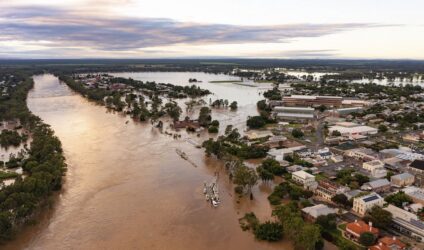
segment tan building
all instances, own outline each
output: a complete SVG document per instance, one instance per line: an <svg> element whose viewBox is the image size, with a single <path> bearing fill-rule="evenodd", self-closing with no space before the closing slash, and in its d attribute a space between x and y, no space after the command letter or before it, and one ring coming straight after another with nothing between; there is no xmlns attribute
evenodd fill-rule
<svg viewBox="0 0 424 250"><path fill-rule="evenodd" d="M384 203L384 199L379 195L376 193L372 193L364 196L353 198L353 211L363 216L365 215L367 211L371 209L372 207L377 206L382 207Z"/></svg>
<svg viewBox="0 0 424 250"><path fill-rule="evenodd" d="M316 190L315 191L315 195L320 197L326 200L331 201L331 200L335 195L344 193L349 191L351 189L348 187L342 186L334 182L326 181L328 180L323 180L318 182L318 185Z"/></svg>
<svg viewBox="0 0 424 250"><path fill-rule="evenodd" d="M401 173L403 174L399 174L391 176L391 184L394 186L402 187L411 185L414 183L415 179L414 175L413 175L409 173Z"/></svg>

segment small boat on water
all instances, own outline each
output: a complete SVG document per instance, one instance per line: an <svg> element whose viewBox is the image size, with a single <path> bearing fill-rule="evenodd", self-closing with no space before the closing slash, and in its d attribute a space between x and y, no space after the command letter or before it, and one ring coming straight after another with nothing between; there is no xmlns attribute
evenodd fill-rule
<svg viewBox="0 0 424 250"><path fill-rule="evenodd" d="M214 178L210 184L209 182L209 184L205 182L204 185L203 192L205 195L206 201L210 202L213 207L218 207L219 203L220 205L219 190L218 192L217 178Z"/></svg>

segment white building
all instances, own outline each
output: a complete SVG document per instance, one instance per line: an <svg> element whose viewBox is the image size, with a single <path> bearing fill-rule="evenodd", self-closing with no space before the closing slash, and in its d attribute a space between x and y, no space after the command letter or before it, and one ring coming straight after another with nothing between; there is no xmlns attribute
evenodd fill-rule
<svg viewBox="0 0 424 250"><path fill-rule="evenodd" d="M377 178L381 178L386 177L387 173L386 169L384 167L385 164L382 161L378 160L374 160L372 161L364 162L363 164L363 168L371 173L372 177Z"/></svg>
<svg viewBox="0 0 424 250"><path fill-rule="evenodd" d="M390 205L384 209L392 214L392 220L393 224L392 226L399 231L411 237L420 242L424 242L424 222L419 219L418 216L407 211L392 205Z"/></svg>
<svg viewBox="0 0 424 250"><path fill-rule="evenodd" d="M303 187L309 190L311 190L316 189L316 188L318 184L315 180L315 176L306 172L302 170L301 171L293 172L292 175L292 179L299 184L303 185Z"/></svg>
<svg viewBox="0 0 424 250"><path fill-rule="evenodd" d="M384 203L384 199L379 195L378 194L373 192L367 195L359 197L354 198L353 201L353 211L363 216L369 210L373 207L376 206L382 207Z"/></svg>
<svg viewBox="0 0 424 250"><path fill-rule="evenodd" d="M306 207L302 209L302 213L310 220L314 221L315 220L320 216L323 216L331 214L336 214L336 210L329 207L323 204L319 204L314 206L308 207Z"/></svg>
<svg viewBox="0 0 424 250"><path fill-rule="evenodd" d="M304 107L292 107L278 106L273 108L275 109L273 110L274 114L277 119L288 120L305 120L314 119L315 117L315 110L314 108Z"/></svg>
<svg viewBox="0 0 424 250"><path fill-rule="evenodd" d="M336 123L336 125L330 127L329 130L330 134L334 133L332 132L334 131L338 131L343 136L344 136L348 137L352 139L356 139L359 136L364 136L376 134L378 133L378 129L371 127L349 122L338 122L340 123Z"/></svg>

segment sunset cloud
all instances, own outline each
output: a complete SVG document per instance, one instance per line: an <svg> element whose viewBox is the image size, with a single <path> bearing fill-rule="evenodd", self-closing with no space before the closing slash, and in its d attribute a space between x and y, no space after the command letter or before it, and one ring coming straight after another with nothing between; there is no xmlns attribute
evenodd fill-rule
<svg viewBox="0 0 424 250"><path fill-rule="evenodd" d="M317 37L360 28L376 27L375 24L342 23L336 24L293 24L249 26L241 25L212 24L183 22L161 18L107 17L85 15L58 8L46 7L20 7L18 8L4 9L0 10L0 15L4 18L0 18L0 42L9 40L24 41L37 41L41 40L51 42L45 47L54 48L75 48L82 47L100 51L122 51L179 44L189 44L193 45L216 44L261 43L281 43L288 42L292 39L307 37Z"/></svg>

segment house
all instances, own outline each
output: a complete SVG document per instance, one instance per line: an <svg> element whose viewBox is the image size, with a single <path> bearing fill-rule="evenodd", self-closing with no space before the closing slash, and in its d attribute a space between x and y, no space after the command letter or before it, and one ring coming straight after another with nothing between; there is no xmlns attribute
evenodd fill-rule
<svg viewBox="0 0 424 250"><path fill-rule="evenodd" d="M297 172L298 171L308 169L305 167L303 167L299 165L294 165L290 166L286 168L289 173Z"/></svg>
<svg viewBox="0 0 424 250"><path fill-rule="evenodd" d="M344 160L342 155L333 155L332 154L331 159L334 163L338 163L343 161Z"/></svg>
<svg viewBox="0 0 424 250"><path fill-rule="evenodd" d="M316 190L315 191L316 196L318 196L328 201L332 201L331 200L335 195L344 193L350 190L350 188L348 187L342 186L334 182L329 181L325 180L320 180L322 181L318 181L318 185Z"/></svg>
<svg viewBox="0 0 424 250"><path fill-rule="evenodd" d="M375 206L383 206L384 202L384 200L381 196L374 192L367 195L362 196L354 198L353 201L353 211L361 215L365 215L368 210Z"/></svg>
<svg viewBox="0 0 424 250"><path fill-rule="evenodd" d="M368 224L363 221L359 221L355 220L355 222L347 223L346 226L345 232L344 232L346 237L355 241L358 241L362 233L369 232L371 233L377 238L379 234L379 230L377 228L373 227L371 222Z"/></svg>
<svg viewBox="0 0 424 250"><path fill-rule="evenodd" d="M370 161L378 159L375 153L372 149L366 148L356 148L349 150L345 151L345 155L348 157L354 158L359 160Z"/></svg>
<svg viewBox="0 0 424 250"><path fill-rule="evenodd" d="M415 179L414 175L405 172L405 173L395 175L391 176L390 180L392 185L395 186L400 187L409 186L413 184L415 180Z"/></svg>
<svg viewBox="0 0 424 250"><path fill-rule="evenodd" d="M389 206L384 209L392 214L392 227L398 231L420 242L424 242L424 222L419 219L417 215L411 213L403 209L397 207L390 204Z"/></svg>
<svg viewBox="0 0 424 250"><path fill-rule="evenodd" d="M344 195L348 198L346 199L350 200L354 198L360 194L361 192L360 190L356 189L355 189L344 193Z"/></svg>
<svg viewBox="0 0 424 250"><path fill-rule="evenodd" d="M260 138L269 137L267 136L272 137L273 135L273 133L271 131L265 130L250 130L243 135L246 136L248 140L255 140Z"/></svg>
<svg viewBox="0 0 424 250"><path fill-rule="evenodd" d="M303 187L309 190L312 190L316 188L318 184L317 183L315 180L315 176L306 172L302 170L295 172L292 173L292 179L297 183L303 185Z"/></svg>
<svg viewBox="0 0 424 250"><path fill-rule="evenodd" d="M424 187L424 160L413 160L407 167L407 171L414 175L415 177L415 182L417 186Z"/></svg>
<svg viewBox="0 0 424 250"><path fill-rule="evenodd" d="M264 143L262 143L270 148L278 148L283 146L284 141L288 140L287 139L287 137L283 136L272 136L268 139L269 140Z"/></svg>
<svg viewBox="0 0 424 250"><path fill-rule="evenodd" d="M327 148L320 149L317 151L315 155L316 155L323 159L327 160L331 158L333 154L330 152L329 148L325 147Z"/></svg>
<svg viewBox="0 0 424 250"><path fill-rule="evenodd" d="M405 194L411 198L414 203L418 203L422 205L424 205L424 190L423 188L419 188L414 186L410 186L403 189L402 190Z"/></svg>
<svg viewBox="0 0 424 250"><path fill-rule="evenodd" d="M385 164L382 161L378 160L374 160L372 161L364 162L363 164L363 168L371 173L372 177L377 178L382 178L386 176L387 174L387 172L385 168L384 167Z"/></svg>
<svg viewBox="0 0 424 250"><path fill-rule="evenodd" d="M336 210L327 206L323 204L319 204L314 206L308 207L306 207L301 210L303 215L307 221L309 221L313 222L320 216L325 216L331 214L336 214Z"/></svg>
<svg viewBox="0 0 424 250"><path fill-rule="evenodd" d="M406 249L406 244L405 244L398 239L397 237L393 236L386 236L379 239L377 244L368 248L370 250L402 250Z"/></svg>
<svg viewBox="0 0 424 250"><path fill-rule="evenodd" d="M302 150L306 148L304 145L299 145L301 146L296 146L287 148L277 149L273 148L269 150L267 154L269 157L274 159L278 161L283 160L284 160L284 158L288 156L292 156L293 154L294 153L300 150Z"/></svg>
<svg viewBox="0 0 424 250"><path fill-rule="evenodd" d="M195 130L200 128L200 124L195 120L190 120L187 116L184 120L180 121L174 121L172 126L175 130L176 129L190 128Z"/></svg>
<svg viewBox="0 0 424 250"><path fill-rule="evenodd" d="M386 192L390 190L390 183L387 179L383 178L381 179L379 179L372 181L366 183L361 186L361 190L379 192L377 193L382 193Z"/></svg>

